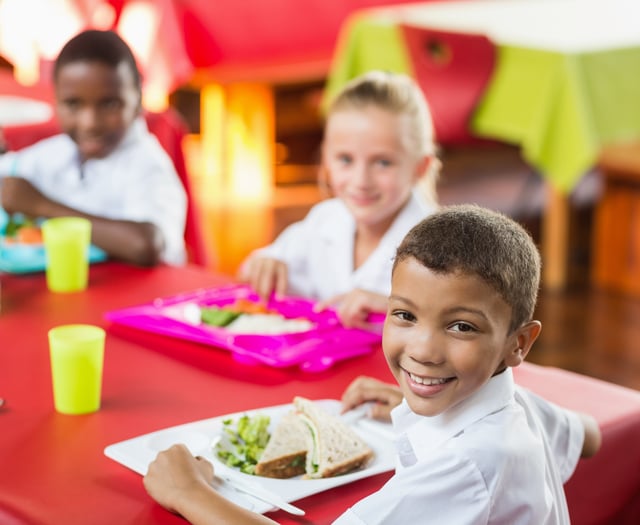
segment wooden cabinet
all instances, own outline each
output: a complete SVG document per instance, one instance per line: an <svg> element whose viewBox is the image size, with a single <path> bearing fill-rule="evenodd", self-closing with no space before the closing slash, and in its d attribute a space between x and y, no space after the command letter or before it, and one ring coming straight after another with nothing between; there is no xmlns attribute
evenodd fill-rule
<svg viewBox="0 0 640 525"><path fill-rule="evenodd" d="M591 275L592 283L601 287L640 297L640 142L613 145L606 148L601 155L600 164L604 177L604 191L601 199L596 208L593 232L593 261Z"/></svg>

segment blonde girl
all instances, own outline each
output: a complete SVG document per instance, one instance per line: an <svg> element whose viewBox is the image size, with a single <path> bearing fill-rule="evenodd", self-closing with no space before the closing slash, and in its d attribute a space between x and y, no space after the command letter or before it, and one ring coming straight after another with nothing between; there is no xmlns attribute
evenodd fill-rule
<svg viewBox="0 0 640 525"><path fill-rule="evenodd" d="M374 71L352 80L337 96L328 107L323 144L320 179L332 196L314 206L303 220L287 227L272 244L251 254L241 267L239 277L250 284L265 299L272 295L294 294L319 300L318 309L335 306L344 326L366 327L368 314L373 311L385 311L390 287L391 266L395 249L412 226L437 209L434 187L439 162L436 158L432 119L424 96L413 80L405 75Z"/></svg>

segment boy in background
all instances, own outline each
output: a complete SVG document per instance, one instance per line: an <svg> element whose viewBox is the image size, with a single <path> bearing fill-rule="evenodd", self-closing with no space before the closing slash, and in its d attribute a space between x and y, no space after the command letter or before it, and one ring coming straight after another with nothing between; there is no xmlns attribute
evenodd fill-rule
<svg viewBox="0 0 640 525"><path fill-rule="evenodd" d="M72 38L62 49L54 64L54 82L57 118L64 133L43 140L17 152L6 153L0 157L0 183L1 205L8 214L19 213L32 218L47 218L63 216L85 217L92 222L92 243L105 251L110 257L141 266L151 266L161 262L180 264L185 262L184 234L187 202L186 194L171 160L155 138L147 129L141 113L141 79L133 54L128 46L114 31L87 30Z"/></svg>

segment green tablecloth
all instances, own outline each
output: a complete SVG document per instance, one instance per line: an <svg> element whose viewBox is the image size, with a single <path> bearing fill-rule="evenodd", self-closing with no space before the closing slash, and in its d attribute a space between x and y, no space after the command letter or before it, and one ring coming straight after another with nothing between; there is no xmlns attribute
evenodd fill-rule
<svg viewBox="0 0 640 525"><path fill-rule="evenodd" d="M640 47L591 52L561 53L498 44L498 56L494 73L470 125L477 135L519 145L526 160L540 171L547 180L562 192L570 192L585 172L593 166L603 144L640 138ZM351 18L343 28L327 83L326 97L330 98L350 79L374 68L412 74L412 66L401 31L394 20L360 15Z"/></svg>

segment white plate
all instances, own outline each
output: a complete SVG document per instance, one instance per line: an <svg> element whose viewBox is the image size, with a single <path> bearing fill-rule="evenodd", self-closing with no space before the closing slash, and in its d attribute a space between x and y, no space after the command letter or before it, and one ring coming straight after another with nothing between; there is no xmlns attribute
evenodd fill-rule
<svg viewBox="0 0 640 525"><path fill-rule="evenodd" d="M283 497L286 501L290 502L348 483L394 469L395 465L395 453L391 438L392 433L390 425L369 420L358 420L350 425L374 451L375 456L366 468L347 474L330 478L307 480L300 477L288 479L274 479L244 474L221 463L210 446L212 440L222 434L223 420L232 418L236 419L245 414L249 415L262 414L271 416L270 431L276 425L281 416L292 408L292 404L286 404L240 412L198 421L161 430L107 446L104 451L106 456L142 475L146 474L148 466L158 453L174 444L183 443L192 454L204 457L213 463L216 473L223 475L230 471L237 477L244 476ZM223 485L219 490L224 495L241 506L259 513L275 510L269 504ZM338 414L340 410L340 401L327 399L316 401L322 408L334 414Z"/></svg>

